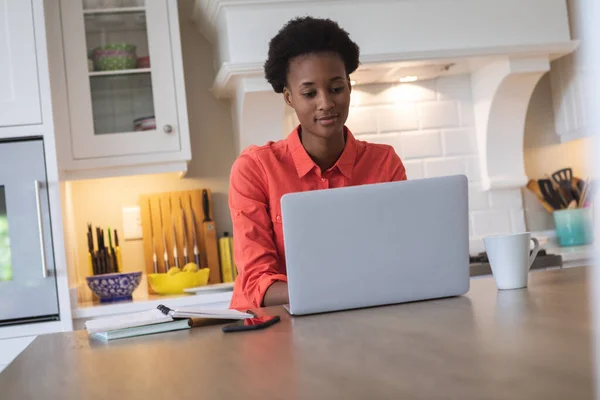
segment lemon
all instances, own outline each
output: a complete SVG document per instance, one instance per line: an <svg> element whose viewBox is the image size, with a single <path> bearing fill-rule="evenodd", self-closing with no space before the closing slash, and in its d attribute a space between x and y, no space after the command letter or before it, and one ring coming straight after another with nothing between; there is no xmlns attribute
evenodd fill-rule
<svg viewBox="0 0 600 400"><path fill-rule="evenodd" d="M177 273L181 272L181 269L177 267L173 267L169 269L167 273L172 276L173 275L177 274Z"/></svg>
<svg viewBox="0 0 600 400"><path fill-rule="evenodd" d="M199 268L198 267L195 263L189 263L185 265L183 269L184 272L197 272Z"/></svg>

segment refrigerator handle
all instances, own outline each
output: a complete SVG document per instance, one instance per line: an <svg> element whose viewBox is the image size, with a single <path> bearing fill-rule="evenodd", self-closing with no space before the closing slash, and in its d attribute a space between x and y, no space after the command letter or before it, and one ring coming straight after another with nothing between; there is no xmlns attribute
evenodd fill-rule
<svg viewBox="0 0 600 400"><path fill-rule="evenodd" d="M42 266L42 274L44 278L48 278L48 273L46 261L45 248L45 243L43 227L43 223L42 206L40 192L40 183L38 180L34 180L36 200L37 212L38 227L40 243L40 247Z"/></svg>

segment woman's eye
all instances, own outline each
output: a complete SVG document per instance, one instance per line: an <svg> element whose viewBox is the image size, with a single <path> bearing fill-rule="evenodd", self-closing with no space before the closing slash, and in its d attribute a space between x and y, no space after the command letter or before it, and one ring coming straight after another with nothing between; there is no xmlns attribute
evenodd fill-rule
<svg viewBox="0 0 600 400"><path fill-rule="evenodd" d="M316 94L316 92L312 91L310 92L308 92L302 93L303 96L309 98L313 98Z"/></svg>
<svg viewBox="0 0 600 400"><path fill-rule="evenodd" d="M340 87L335 87L331 89L333 91L331 92L337 93L342 92L344 90L344 86L338 86Z"/></svg>

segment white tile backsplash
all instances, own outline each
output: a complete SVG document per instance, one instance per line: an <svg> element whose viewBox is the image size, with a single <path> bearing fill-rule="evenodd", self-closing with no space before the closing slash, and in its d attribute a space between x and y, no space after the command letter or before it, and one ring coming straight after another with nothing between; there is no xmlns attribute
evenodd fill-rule
<svg viewBox="0 0 600 400"><path fill-rule="evenodd" d="M399 103L389 106L381 106L376 109L376 116L379 128L379 132L393 132L414 130L418 129L418 121L416 108L416 104L410 103Z"/></svg>
<svg viewBox="0 0 600 400"><path fill-rule="evenodd" d="M417 132L403 133L401 137L402 143L402 149L401 156L406 159L424 158L433 157L438 157L442 155L442 146L440 132L436 131L430 131L428 132Z"/></svg>
<svg viewBox="0 0 600 400"><path fill-rule="evenodd" d="M442 132L443 148L444 155L452 156L455 155L463 155L474 154L476 150L474 141L475 137L475 132L473 128L458 128L460 129L446 130Z"/></svg>
<svg viewBox="0 0 600 400"><path fill-rule="evenodd" d="M471 215L473 223L473 234L471 235L481 237L490 235L512 233L512 225L509 210L490 210L488 211L474 211Z"/></svg>
<svg viewBox="0 0 600 400"><path fill-rule="evenodd" d="M410 160L406 161L402 160L405 167L407 175L407 179L420 179L425 178L423 161L419 160Z"/></svg>
<svg viewBox="0 0 600 400"><path fill-rule="evenodd" d="M425 169L425 176L429 178L434 177L446 176L451 175L460 175L465 174L465 159L458 157L460 158L446 158L426 160L424 161Z"/></svg>
<svg viewBox="0 0 600 400"><path fill-rule="evenodd" d="M459 121L457 103L454 101L445 101L441 102L433 102L419 103L418 110L421 129L428 129L450 127L455 127L459 126Z"/></svg>
<svg viewBox="0 0 600 400"><path fill-rule="evenodd" d="M523 205L522 194L520 189L508 189L504 190L495 190L490 193L490 200L492 208L503 208L522 209Z"/></svg>
<svg viewBox="0 0 600 400"><path fill-rule="evenodd" d="M482 189L473 106L470 75L463 75L405 84L388 84L362 85L352 90L352 107L347 125L360 139L376 143L390 144L401 157L406 168L408 180L460 174L465 174L469 181L470 235L475 238L492 234L525 231L525 222L520 191L493 190L488 192Z"/></svg>
<svg viewBox="0 0 600 400"><path fill-rule="evenodd" d="M370 107L351 107L349 113L348 118L346 124L352 132L356 135L358 134L375 133L377 132L377 123L375 117L374 109Z"/></svg>

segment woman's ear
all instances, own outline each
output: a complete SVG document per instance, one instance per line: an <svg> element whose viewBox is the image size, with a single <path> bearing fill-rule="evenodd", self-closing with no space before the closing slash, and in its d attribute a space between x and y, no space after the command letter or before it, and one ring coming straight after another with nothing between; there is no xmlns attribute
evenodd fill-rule
<svg viewBox="0 0 600 400"><path fill-rule="evenodd" d="M284 87L283 92L283 96L285 101L287 105L293 108L294 108L292 103L291 96L291 91L286 87Z"/></svg>

